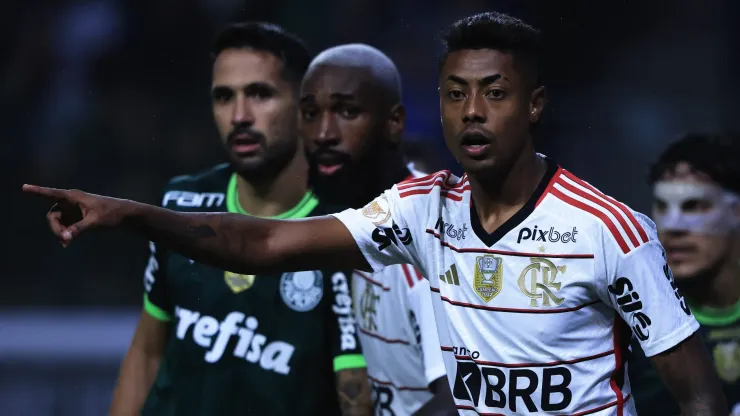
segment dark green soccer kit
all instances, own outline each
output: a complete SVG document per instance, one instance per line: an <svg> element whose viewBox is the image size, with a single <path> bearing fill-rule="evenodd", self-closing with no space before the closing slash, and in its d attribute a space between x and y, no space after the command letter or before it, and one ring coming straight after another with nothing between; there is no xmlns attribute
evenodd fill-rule
<svg viewBox="0 0 740 416"><path fill-rule="evenodd" d="M170 334L157 377L144 406L143 414L156 416L183 415L334 415L339 413L334 372L345 369L365 367L351 309L350 273L327 270L265 275L238 275L198 263L150 243L152 255L145 273L145 310L156 319L170 322ZM221 212L244 213L239 204L236 189L236 176L227 165L220 165L202 174L175 178L166 186L162 206L182 212ZM338 209L324 206L309 192L297 206L275 218L301 218L332 213Z"/></svg>
<svg viewBox="0 0 740 416"><path fill-rule="evenodd" d="M733 416L740 415L740 300L735 306L724 310L714 310L691 307L692 312L701 325L698 334L702 339L711 357L716 371L720 378L727 401ZM652 416L679 415L680 410L676 401L661 381L657 372L646 357L637 342L632 342L632 353L628 363L629 374L633 397L639 414Z"/></svg>

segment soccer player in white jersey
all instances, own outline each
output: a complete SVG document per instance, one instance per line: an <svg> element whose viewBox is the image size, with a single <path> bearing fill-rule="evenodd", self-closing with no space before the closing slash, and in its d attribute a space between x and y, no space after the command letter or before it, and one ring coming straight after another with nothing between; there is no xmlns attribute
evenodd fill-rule
<svg viewBox="0 0 740 416"><path fill-rule="evenodd" d="M530 130L545 108L545 92L537 72L538 31L519 20L493 11L459 20L448 31L439 71L440 108L443 131L449 149L467 172L461 179L443 171L421 180L407 181L388 190L372 202L391 215L379 219L354 209L332 216L295 221L268 220L240 215L185 214L131 201L98 196L76 191L24 185L24 191L55 199L59 204L46 215L51 229L66 247L82 232L101 226L122 226L193 259L239 273L256 273L268 270L309 270L329 266L380 271L386 265L411 263L430 279L438 328L449 378L460 414L528 414L635 415L625 368L626 347L633 332L686 415L727 415L727 406L702 341L693 333L699 328L674 282L652 222L536 152ZM454 230L465 225L472 231L459 241L447 232L449 224Z"/></svg>
<svg viewBox="0 0 740 416"><path fill-rule="evenodd" d="M424 175L406 164L400 145L405 120L401 97L401 83L400 76L392 60L376 48L362 44L346 44L325 50L313 60L303 81L300 99L300 132L306 146L310 168L310 181L315 192L322 201L341 207L360 208L386 189L403 180ZM353 277L352 286L356 318L373 394L374 413L379 416L430 415L456 414L445 370L432 308L429 284L412 265L393 265L373 274L357 271ZM381 220L389 213L378 206L370 206L366 214Z"/></svg>

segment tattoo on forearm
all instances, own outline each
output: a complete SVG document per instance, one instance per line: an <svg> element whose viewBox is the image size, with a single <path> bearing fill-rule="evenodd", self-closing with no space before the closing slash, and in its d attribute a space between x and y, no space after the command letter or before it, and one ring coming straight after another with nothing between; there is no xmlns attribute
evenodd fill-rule
<svg viewBox="0 0 740 416"><path fill-rule="evenodd" d="M350 370L343 370L337 374L338 378L338 385L337 385L341 411L343 416L370 416L372 408L370 389L366 369L352 369Z"/></svg>

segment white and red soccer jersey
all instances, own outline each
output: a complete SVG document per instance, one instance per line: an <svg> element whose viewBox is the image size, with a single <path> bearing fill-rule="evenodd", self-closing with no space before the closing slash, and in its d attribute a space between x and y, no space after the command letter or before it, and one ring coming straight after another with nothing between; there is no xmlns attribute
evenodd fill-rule
<svg viewBox="0 0 740 416"><path fill-rule="evenodd" d="M353 276L352 288L356 320L359 327L359 335L367 365L368 374L372 385L375 414L380 416L393 415L401 416L413 414L434 396L428 388L430 383L446 374L435 322L429 283L413 266L405 264L389 266L373 274L358 272ZM362 212L376 221L382 221L388 213L379 206L370 204ZM411 178L424 176L409 166Z"/></svg>
<svg viewBox="0 0 740 416"><path fill-rule="evenodd" d="M412 415L434 396L428 388L430 383L446 374L435 322L429 283L421 274L410 265L390 265L378 273L370 274L355 271L352 290L360 339L373 391L373 401L376 415Z"/></svg>
<svg viewBox="0 0 740 416"><path fill-rule="evenodd" d="M347 226L374 271L396 263L412 263L430 280L436 319L448 376L458 410L463 414L546 414L635 415L625 364L631 329L648 357L670 349L695 332L699 326L676 287L652 222L645 216L634 211L548 160L549 169L536 191L523 208L493 233L486 233L478 219L466 177L458 178L446 171L396 185L373 202L391 214L381 221L363 216L362 210L348 210L335 215Z"/></svg>

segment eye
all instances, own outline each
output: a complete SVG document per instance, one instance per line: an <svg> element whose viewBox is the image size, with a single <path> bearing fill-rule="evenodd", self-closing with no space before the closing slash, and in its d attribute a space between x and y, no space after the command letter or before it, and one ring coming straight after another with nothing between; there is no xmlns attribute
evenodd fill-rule
<svg viewBox="0 0 740 416"><path fill-rule="evenodd" d="M713 205L711 201L700 199L691 199L683 202L681 206L682 211L688 213L700 213L709 211L712 209Z"/></svg>
<svg viewBox="0 0 740 416"><path fill-rule="evenodd" d="M362 112L360 108L355 106L346 106L339 109L339 114L342 118L349 119L353 119L359 116L361 112Z"/></svg>
<svg viewBox="0 0 740 416"><path fill-rule="evenodd" d="M318 110L319 109L314 106L305 106L307 107L302 107L300 111L302 120L308 122L313 121L317 116L319 112Z"/></svg>
<svg viewBox="0 0 740 416"><path fill-rule="evenodd" d="M499 100L504 98L506 94L504 90L498 89L491 89L486 95L487 98L495 100Z"/></svg>
<svg viewBox="0 0 740 416"><path fill-rule="evenodd" d="M229 89L221 88L217 88L212 91L212 99L214 103L222 104L226 103L232 99L234 95L233 91Z"/></svg>
<svg viewBox="0 0 740 416"><path fill-rule="evenodd" d="M254 85L246 88L245 95L249 98L260 100L265 100L270 98L275 95L275 91L268 87L264 85Z"/></svg>
<svg viewBox="0 0 740 416"><path fill-rule="evenodd" d="M458 90L449 90L447 94L448 98L454 101L459 101L463 99L464 99L464 94L462 91Z"/></svg>
<svg viewBox="0 0 740 416"><path fill-rule="evenodd" d="M659 199L654 201L653 205L654 207L654 211L657 213L662 213L666 211L667 205L665 201Z"/></svg>

